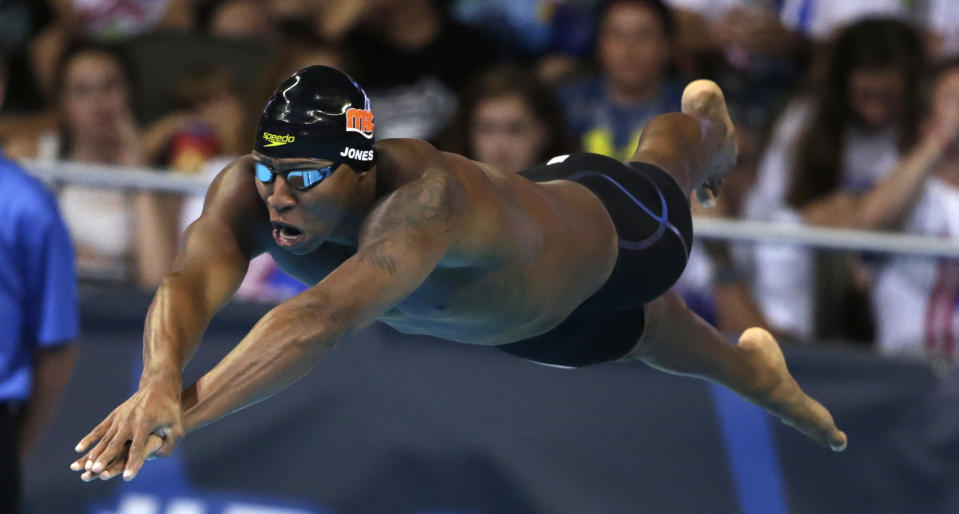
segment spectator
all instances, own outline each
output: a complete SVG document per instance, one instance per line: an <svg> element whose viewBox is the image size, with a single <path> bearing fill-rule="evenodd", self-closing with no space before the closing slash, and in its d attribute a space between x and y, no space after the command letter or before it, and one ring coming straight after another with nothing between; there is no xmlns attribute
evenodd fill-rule
<svg viewBox="0 0 959 514"><path fill-rule="evenodd" d="M792 30L818 42L824 42L830 40L840 31L853 24L865 19L879 17L893 18L907 23L922 21L922 2L914 2L898 0L846 0L839 2L800 0L784 0L782 9L781 18L784 25Z"/></svg>
<svg viewBox="0 0 959 514"><path fill-rule="evenodd" d="M803 37L781 23L780 16L783 7L781 3L738 0L667 0L668 4L674 9L681 41L688 44L695 51L720 49L734 66L740 64L742 59L749 59L750 55L790 57L802 46Z"/></svg>
<svg viewBox="0 0 959 514"><path fill-rule="evenodd" d="M459 91L469 82L492 65L498 56L498 50L482 32L453 22L430 0L347 0L352 9L360 9L352 20L347 20L354 28L349 31L345 41L357 66L355 74L370 96L376 115L376 130L379 138L408 137L432 140L438 136L456 110Z"/></svg>
<svg viewBox="0 0 959 514"><path fill-rule="evenodd" d="M587 57L592 47L595 26L591 15L598 0L453 0L450 9L453 17L462 23L479 28L499 40L513 56L523 59L536 59L536 75L545 81L552 84L577 72L583 57Z"/></svg>
<svg viewBox="0 0 959 514"><path fill-rule="evenodd" d="M912 24L922 31L929 44L930 55L942 57L959 52L959 4L953 0L928 0L914 1L892 0L847 0L840 2L834 2L803 0L786 0L782 2L781 21L786 27L819 43L825 42L833 38L837 32L861 20L874 17L888 17ZM697 0L676 0L680 1L699 1Z"/></svg>
<svg viewBox="0 0 959 514"><path fill-rule="evenodd" d="M666 0L676 14L681 66L685 70L696 70L697 74L707 74L721 83L727 99L748 99L754 109L771 110L777 108L785 95L793 92L794 85L801 77L806 61L808 45L804 37L783 25L780 20L781 2L758 2L746 0Z"/></svg>
<svg viewBox="0 0 959 514"><path fill-rule="evenodd" d="M959 305L954 301L959 293L959 264L955 260L897 256L884 262L879 270L872 296L877 322L877 345L882 353L926 358L936 362L955 363L959 354L953 335L956 324L959 320ZM869 193L875 196L903 196L902 189L917 190L918 199L905 221L904 230L910 233L959 239L959 60L954 58L941 64L932 75L931 99L924 126L927 158L913 170L913 180L885 181Z"/></svg>
<svg viewBox="0 0 959 514"><path fill-rule="evenodd" d="M208 31L210 35L227 39L255 39L261 41L270 41L276 39L278 31L270 6L264 6L262 2L251 0L227 0L214 3L208 22Z"/></svg>
<svg viewBox="0 0 959 514"><path fill-rule="evenodd" d="M772 145L762 161L756 202L786 203L801 212L807 222L853 228L881 228L884 224L872 219L864 219L858 209L849 209L848 194L864 191L894 170L899 160L917 141L920 95L920 78L924 57L919 35L908 26L897 21L877 19L860 22L843 32L836 41L826 75L809 99L800 99L790 107L779 122Z"/></svg>
<svg viewBox="0 0 959 514"><path fill-rule="evenodd" d="M812 93L794 102L778 121L770 145L761 161L758 180L746 203L749 217L791 223L805 223L856 228L886 228L894 221L893 210L879 204L864 210L861 194L911 161L917 138L920 94L919 79L924 60L921 38L910 26L894 20L878 19L859 22L841 33L832 47L825 75ZM864 297L870 275L857 258L819 258L814 263L811 252L781 245L757 245L756 297L773 328L801 337L871 339L871 327Z"/></svg>
<svg viewBox="0 0 959 514"><path fill-rule="evenodd" d="M36 37L54 23L56 12L47 1L29 0L7 0L0 3L0 47L7 57L8 74L7 93L3 106L3 114L26 114L40 110L45 99L37 83L30 58L35 45Z"/></svg>
<svg viewBox="0 0 959 514"><path fill-rule="evenodd" d="M144 33L159 28L170 30L186 30L192 28L194 23L193 14L195 0L75 0L65 3L72 8L73 22L79 25L82 36L98 39L116 39Z"/></svg>
<svg viewBox="0 0 959 514"><path fill-rule="evenodd" d="M575 151L566 127L562 113L550 90L533 75L521 68L509 66L493 69L482 76L469 88L463 98L458 112L445 138L443 149L486 163L506 172L518 172L556 156Z"/></svg>
<svg viewBox="0 0 959 514"><path fill-rule="evenodd" d="M174 111L160 119L148 130L144 140L144 151L148 161L159 166L190 174L199 173L210 158L222 155L240 155L249 144L249 136L253 129L247 120L246 94L237 87L238 82L229 68L211 66L192 70L179 77L174 83L172 100Z"/></svg>
<svg viewBox="0 0 959 514"><path fill-rule="evenodd" d="M48 98L53 98L58 86L55 81L59 73L57 65L73 40L80 38L101 41L117 41L157 29L184 31L192 29L195 25L193 0L50 0L50 4L56 11L56 20L43 31L31 44L31 64L39 85Z"/></svg>
<svg viewBox="0 0 959 514"><path fill-rule="evenodd" d="M176 110L151 125L142 138L142 151L145 161L154 166L185 174L201 174L210 160L223 155L239 155L248 145L249 132L252 132L244 103L246 99L244 93L238 89L236 79L228 68L209 67L192 70L176 79L173 89L173 103ZM177 195L154 194L142 201L138 213L150 221L154 234L155 244L162 245L161 252L151 259L154 269L170 269L179 236L178 218L183 204L182 197ZM150 277L149 284L159 279Z"/></svg>
<svg viewBox="0 0 959 514"><path fill-rule="evenodd" d="M310 26L302 23L288 23L283 27L282 36L271 71L263 82L264 90L256 100L257 104L261 103L263 97L268 97L276 83L280 83L294 73L311 65L325 65L339 69L349 74L355 74L355 66L349 52L339 43L324 38L316 34Z"/></svg>
<svg viewBox="0 0 959 514"><path fill-rule="evenodd" d="M328 0L268 0L272 12L277 19L283 24L290 21L303 21L311 17L322 18L325 13L325 6L332 2Z"/></svg>
<svg viewBox="0 0 959 514"><path fill-rule="evenodd" d="M610 0L603 5L598 14L597 55L601 74L568 85L560 89L559 98L565 108L571 129L578 138L584 150L626 160L633 155L642 127L655 116L668 112L680 110L681 86L669 77L674 31L674 23L670 10L659 0Z"/></svg>
<svg viewBox="0 0 959 514"><path fill-rule="evenodd" d="M959 4L953 0L928 0L927 27L930 33L930 54L941 58L959 55Z"/></svg>
<svg viewBox="0 0 959 514"><path fill-rule="evenodd" d="M526 55L540 55L553 51L557 51L575 55L584 55L588 52L593 30L590 23L590 9L597 1L589 0L453 0L451 7L452 15L459 21L481 29L500 39L515 52Z"/></svg>
<svg viewBox="0 0 959 514"><path fill-rule="evenodd" d="M54 21L54 11L45 1L27 0L8 0L0 3L0 53L4 53L7 66L7 78L5 98L0 111L0 141L5 141L18 134L51 125L50 116L41 114L45 98L38 84L30 62L30 53L35 44L36 36Z"/></svg>
<svg viewBox="0 0 959 514"><path fill-rule="evenodd" d="M0 153L0 214L4 221L0 230L0 327L4 327L0 334L0 512L13 513L19 511L20 465L51 416L58 398L74 366L76 351L71 342L76 338L78 327L76 284L72 249L67 231L61 219L52 195L37 181ZM0 55L0 104L2 104L6 69Z"/></svg>
<svg viewBox="0 0 959 514"><path fill-rule="evenodd" d="M59 70L57 97L59 127L34 136L26 135L10 142L10 154L20 157L31 157L50 162L61 160L116 166L141 166L145 164L137 125L132 108L132 81L126 60L115 48L88 42L77 42L64 54ZM59 192L60 205L76 246L78 267L89 276L122 281L135 281L152 287L165 275L173 248L172 235L162 231L162 209L157 207L158 197L149 193L136 194L66 185Z"/></svg>

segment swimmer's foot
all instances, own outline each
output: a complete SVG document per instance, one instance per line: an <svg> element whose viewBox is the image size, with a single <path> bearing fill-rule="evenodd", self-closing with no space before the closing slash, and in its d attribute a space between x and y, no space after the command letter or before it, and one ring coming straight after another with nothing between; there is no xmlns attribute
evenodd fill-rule
<svg viewBox="0 0 959 514"><path fill-rule="evenodd" d="M770 333L760 328L750 328L743 332L739 340L738 346L754 368L758 370L757 386L748 399L763 407L778 417L785 423L793 427L820 444L838 452L846 449L847 435L837 428L831 415L825 407L804 393L788 371L784 357L778 344Z"/></svg>
<svg viewBox="0 0 959 514"><path fill-rule="evenodd" d="M696 80L687 85L682 95L681 108L683 113L690 114L707 121L711 125L708 131L715 140L712 162L705 163L705 171L703 179L694 190L698 201L705 207L712 207L719 193L719 187L723 179L735 163L737 154L735 134L735 128L728 111L722 91L716 83L709 80Z"/></svg>

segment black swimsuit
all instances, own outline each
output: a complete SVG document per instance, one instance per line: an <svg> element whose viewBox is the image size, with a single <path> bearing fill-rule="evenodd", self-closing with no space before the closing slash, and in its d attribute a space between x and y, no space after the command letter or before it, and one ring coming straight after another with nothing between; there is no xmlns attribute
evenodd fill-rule
<svg viewBox="0 0 959 514"><path fill-rule="evenodd" d="M559 325L546 333L521 341L498 346L503 351L538 363L567 367L578 367L617 360L629 353L641 337L644 327L643 305L665 293L677 280L685 268L692 244L692 223L688 200L672 177L654 165L638 162L624 163L596 154L581 153L558 157L519 173L534 181L565 179L575 181L590 189L603 203L613 220L619 239L619 250L614 270L605 284Z"/></svg>

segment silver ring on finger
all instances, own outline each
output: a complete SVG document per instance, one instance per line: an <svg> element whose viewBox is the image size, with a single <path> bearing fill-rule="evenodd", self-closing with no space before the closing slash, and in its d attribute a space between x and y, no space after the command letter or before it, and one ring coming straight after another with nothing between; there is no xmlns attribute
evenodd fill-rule
<svg viewBox="0 0 959 514"><path fill-rule="evenodd" d="M166 441L171 434L171 429L168 427L163 427L156 429L151 432L152 434L156 435L165 441Z"/></svg>

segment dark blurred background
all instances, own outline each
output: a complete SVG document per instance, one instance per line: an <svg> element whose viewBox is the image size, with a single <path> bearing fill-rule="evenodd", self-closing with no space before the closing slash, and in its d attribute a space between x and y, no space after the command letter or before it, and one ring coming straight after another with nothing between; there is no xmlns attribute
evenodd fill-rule
<svg viewBox="0 0 959 514"><path fill-rule="evenodd" d="M808 231L823 228L959 239L959 3L954 0L0 0L0 152L29 170L81 162L119 173L145 167L160 176L194 177L207 182L230 160L252 150L254 123L268 94L289 74L314 63L338 67L353 76L370 94L379 138L412 137L514 173L560 154L586 150L624 160L632 155L643 126L656 115L678 110L683 85L697 77L721 84L735 120L740 156L714 209L693 208L696 218L771 222ZM80 357L60 357L54 368L36 354L34 368L59 377L66 392L52 432L32 455L24 451L28 512L180 512L173 497L251 490L245 481L264 473L273 481L255 490L257 497L278 497L277 512L959 512L953 491L959 448L955 364L959 332L959 261L938 257L859 250L825 250L796 244L698 239L684 277L675 287L697 313L732 338L749 326L766 326L794 353L816 392L833 401L840 421L860 422L863 433L850 429L852 456L832 457L801 445L756 415L746 425L759 431L769 450L740 449L724 416L726 401L706 386L657 376L649 369L625 375L617 365L581 372L591 378L567 378L468 348L422 343L376 328L357 339L387 347L406 370L417 370L399 377L378 353L345 349L328 367L373 388L378 378L371 369L390 374L399 392L424 388L414 402L436 403L417 442L396 442L388 437L403 413L362 419L343 405L363 403L371 392L327 376L260 411L296 419L295 408L311 411L298 433L287 435L248 412L210 428L223 437L199 434L181 450L188 473L182 469L123 501L95 484L67 493L65 474L70 454L61 452L133 388L141 323L150 294L170 269L182 230L199 215L203 196L85 186L68 180L47 184L72 248L76 267L80 328L47 342L51 348L72 348ZM233 306L248 323L305 287L280 272L268 256L256 258ZM328 449L309 435L352 437L333 443L346 461L359 445L380 445L389 459L374 451L342 469L315 469L298 461L302 447L288 447L279 438L310 446L315 461ZM445 421L458 436L455 452L433 454L424 446ZM4 373L14 374L0 350L0 401L9 400L19 413L31 398L26 389L3 396ZM530 423L530 433L518 434L512 421L471 433L481 412ZM130 324L114 326L92 313L105 304L121 310ZM183 512L227 512L229 501L206 495L207 504ZM386 396L371 400L363 416L406 400ZM210 338L225 349L239 337L235 326ZM443 401L427 395L467 376L476 380L449 389ZM688 475L654 470L689 462ZM655 457L645 441L646 431L658 429ZM924 429L918 451L903 434ZM776 469L772 484L748 469ZM423 373L443 375L431 386L417 381ZM163 480L183 480L183 489L163 489ZM17 344L12 326L0 344ZM329 485L350 483L354 492Z"/></svg>

